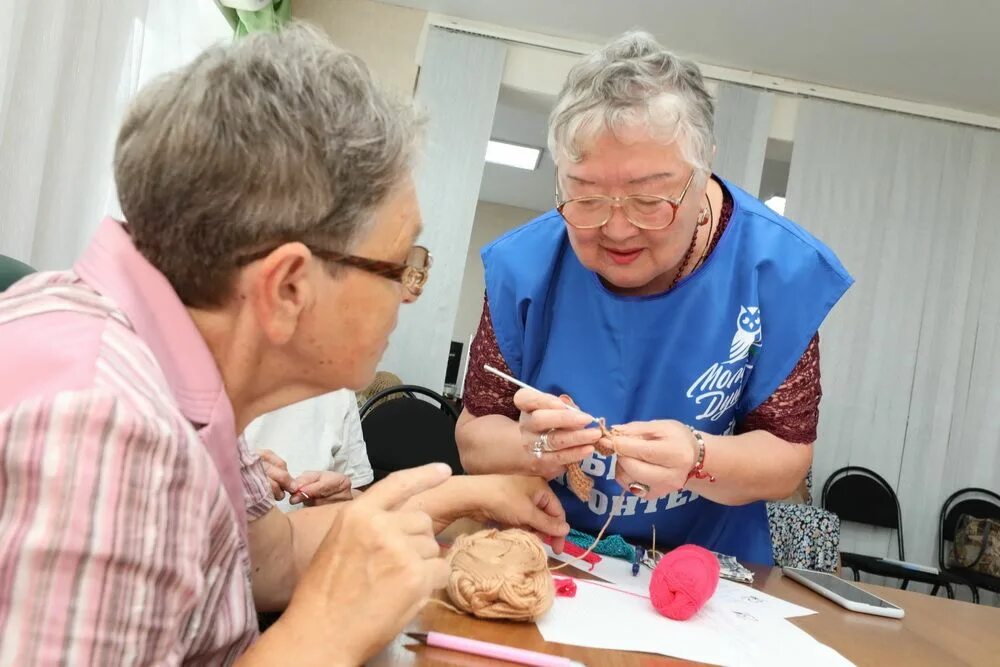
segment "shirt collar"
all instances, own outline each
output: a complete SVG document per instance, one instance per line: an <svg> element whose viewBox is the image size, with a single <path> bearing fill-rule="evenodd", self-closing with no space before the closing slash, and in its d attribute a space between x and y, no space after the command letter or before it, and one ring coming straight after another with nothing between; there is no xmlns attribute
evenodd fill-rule
<svg viewBox="0 0 1000 667"><path fill-rule="evenodd" d="M100 293L112 299L127 317L138 335L150 348L162 369L172 393L185 417L196 425L210 424L221 398L226 404L231 415L232 408L225 393L222 376L208 346L187 310L165 277L139 253L122 223L107 217L101 224L95 236L74 267L75 273Z"/></svg>

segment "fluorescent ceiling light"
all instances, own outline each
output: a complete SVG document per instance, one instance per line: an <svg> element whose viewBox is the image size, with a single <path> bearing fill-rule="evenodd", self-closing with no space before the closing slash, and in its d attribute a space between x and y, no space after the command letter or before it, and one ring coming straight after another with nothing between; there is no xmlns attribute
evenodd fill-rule
<svg viewBox="0 0 1000 667"><path fill-rule="evenodd" d="M773 196L765 201L765 205L781 215L784 215L785 203L785 198L780 196Z"/></svg>
<svg viewBox="0 0 1000 667"><path fill-rule="evenodd" d="M528 170L536 170L540 161L541 149L528 146L524 146L501 141L489 140L485 158L486 162Z"/></svg>

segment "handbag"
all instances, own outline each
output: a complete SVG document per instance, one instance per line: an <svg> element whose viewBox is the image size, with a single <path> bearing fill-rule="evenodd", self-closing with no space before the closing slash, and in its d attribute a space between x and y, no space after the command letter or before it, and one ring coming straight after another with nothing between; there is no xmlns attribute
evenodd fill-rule
<svg viewBox="0 0 1000 667"><path fill-rule="evenodd" d="M963 513L958 519L953 546L953 559L960 567L973 570L991 576L1000 577L1000 520L974 517Z"/></svg>

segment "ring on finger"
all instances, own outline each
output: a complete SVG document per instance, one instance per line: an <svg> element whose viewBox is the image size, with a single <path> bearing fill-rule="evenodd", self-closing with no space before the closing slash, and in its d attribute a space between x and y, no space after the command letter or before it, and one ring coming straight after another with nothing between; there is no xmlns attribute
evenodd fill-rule
<svg viewBox="0 0 1000 667"><path fill-rule="evenodd" d="M535 458L540 459L542 456L545 450L544 448L547 443L543 440L543 436L541 436L537 439L536 439L532 446L531 452Z"/></svg>
<svg viewBox="0 0 1000 667"><path fill-rule="evenodd" d="M628 485L628 489L631 494L641 497L649 493L650 489L650 486L646 484L637 481L633 481Z"/></svg>
<svg viewBox="0 0 1000 667"><path fill-rule="evenodd" d="M550 452L554 451L549 441L549 436L555 429L553 428L546 432L541 435L540 440L542 444L542 448L544 452Z"/></svg>

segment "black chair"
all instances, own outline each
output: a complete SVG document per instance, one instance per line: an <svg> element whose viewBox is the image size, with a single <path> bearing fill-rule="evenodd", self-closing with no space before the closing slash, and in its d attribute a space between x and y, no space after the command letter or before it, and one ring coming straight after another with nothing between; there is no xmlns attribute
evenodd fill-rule
<svg viewBox="0 0 1000 667"><path fill-rule="evenodd" d="M939 542L938 546L939 566L942 571L961 579L964 584L969 586L975 603L979 602L978 588L983 588L1000 594L1000 578L959 566L951 562L947 550L947 543L953 542L959 519L964 514L979 518L990 518L1000 520L1000 494L982 488L970 487L954 492L943 504L939 519ZM937 585L931 593L936 595Z"/></svg>
<svg viewBox="0 0 1000 667"><path fill-rule="evenodd" d="M0 292L5 290L20 279L34 272L33 268L13 258L4 255L0 255Z"/></svg>
<svg viewBox="0 0 1000 667"><path fill-rule="evenodd" d="M833 472L824 485L821 497L821 507L839 516L842 521L848 521L897 531L897 559L905 562L905 553L900 504L895 492L885 479L870 469L857 466L847 466ZM900 589L906 589L910 580L935 586L935 593L943 585L949 598L954 598L953 584L961 584L965 582L944 572L938 574L924 572L885 561L880 557L841 551L842 566L851 569L855 581L859 581L862 572L901 580Z"/></svg>
<svg viewBox="0 0 1000 667"><path fill-rule="evenodd" d="M446 462L455 474L463 474L455 437L455 428L458 417L456 410L443 396L429 389L414 385L400 385L375 393L360 409L361 424L369 459L373 469L375 481L382 479L392 472L435 462ZM382 400L392 395L394 400Z"/></svg>

